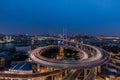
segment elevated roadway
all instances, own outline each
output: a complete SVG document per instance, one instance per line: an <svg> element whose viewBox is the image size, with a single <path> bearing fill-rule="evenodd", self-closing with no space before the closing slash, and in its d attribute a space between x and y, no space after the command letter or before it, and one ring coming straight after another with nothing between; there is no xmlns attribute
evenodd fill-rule
<svg viewBox="0 0 120 80"><path fill-rule="evenodd" d="M58 47L56 45L52 45L39 48L36 49L31 52L30 57L31 59L37 63L38 63L44 66L57 68L68 69L83 69L88 68L88 69L93 67L102 65L109 61L109 54L108 54L104 52L103 52L96 47L89 45L84 44L81 46L89 47L95 50L96 52L93 57L87 58L88 59L78 60L61 60L57 61L56 59L56 61L51 59L46 58L42 56L41 57L41 52L48 48L52 48L50 47L54 48L52 47ZM72 47L71 48L72 50Z"/></svg>
<svg viewBox="0 0 120 80"><path fill-rule="evenodd" d="M96 75L91 69L90 72L88 74L83 80L95 80Z"/></svg>
<svg viewBox="0 0 120 80"><path fill-rule="evenodd" d="M111 59L112 61L116 61L115 62L120 64L120 60L112 58Z"/></svg>
<svg viewBox="0 0 120 80"><path fill-rule="evenodd" d="M107 64L118 69L119 70L120 70L120 66L116 65L112 63L109 63Z"/></svg>
<svg viewBox="0 0 120 80"><path fill-rule="evenodd" d="M79 70L71 70L73 71L69 74L68 73L68 77L67 75L64 79L61 80L75 80L78 76L80 72L81 74L81 71Z"/></svg>
<svg viewBox="0 0 120 80"><path fill-rule="evenodd" d="M40 73L26 74L22 74L12 73L8 73L0 72L0 79L1 77L6 78L32 78L41 77L45 77L59 74L63 72L64 71L66 70L56 70L54 71L48 72Z"/></svg>

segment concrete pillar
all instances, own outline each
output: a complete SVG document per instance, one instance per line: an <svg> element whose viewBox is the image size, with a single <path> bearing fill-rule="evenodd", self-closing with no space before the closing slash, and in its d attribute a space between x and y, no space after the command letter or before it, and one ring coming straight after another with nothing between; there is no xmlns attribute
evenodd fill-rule
<svg viewBox="0 0 120 80"><path fill-rule="evenodd" d="M57 75L56 77L55 75L53 80L57 80Z"/></svg>
<svg viewBox="0 0 120 80"><path fill-rule="evenodd" d="M54 80L54 75L52 75L51 78L51 80Z"/></svg>
<svg viewBox="0 0 120 80"><path fill-rule="evenodd" d="M101 73L101 66L98 66L98 72Z"/></svg>
<svg viewBox="0 0 120 80"><path fill-rule="evenodd" d="M96 66L94 69L94 73L97 74L98 70L98 68Z"/></svg>
<svg viewBox="0 0 120 80"><path fill-rule="evenodd" d="M37 64L37 72L41 71L40 70L40 66L41 65Z"/></svg>
<svg viewBox="0 0 120 80"><path fill-rule="evenodd" d="M65 77L67 75L68 71L65 71Z"/></svg>
<svg viewBox="0 0 120 80"><path fill-rule="evenodd" d="M59 78L59 80L62 80L62 73L60 73Z"/></svg>
<svg viewBox="0 0 120 80"><path fill-rule="evenodd" d="M87 74L87 69L84 69L84 77L86 77L88 73Z"/></svg>
<svg viewBox="0 0 120 80"><path fill-rule="evenodd" d="M53 80L59 80L59 79L58 75L55 75Z"/></svg>
<svg viewBox="0 0 120 80"><path fill-rule="evenodd" d="M54 80L62 80L62 74L59 74L54 76Z"/></svg>

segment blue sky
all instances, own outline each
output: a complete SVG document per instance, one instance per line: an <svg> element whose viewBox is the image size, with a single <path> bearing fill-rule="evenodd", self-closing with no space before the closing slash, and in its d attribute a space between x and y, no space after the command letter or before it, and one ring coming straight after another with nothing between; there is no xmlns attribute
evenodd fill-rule
<svg viewBox="0 0 120 80"><path fill-rule="evenodd" d="M119 35L120 33L120 0L0 0L0 32L10 34L15 34L13 33L19 34L19 33L38 34L52 34L56 33L58 34L62 33L62 29L65 28L67 29L69 34L75 34L92 35Z"/></svg>

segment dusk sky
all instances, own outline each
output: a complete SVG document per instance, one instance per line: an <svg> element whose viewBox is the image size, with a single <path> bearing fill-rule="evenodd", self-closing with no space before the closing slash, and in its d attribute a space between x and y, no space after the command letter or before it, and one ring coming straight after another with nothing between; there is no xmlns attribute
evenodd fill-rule
<svg viewBox="0 0 120 80"><path fill-rule="evenodd" d="M67 29L69 34L79 34L77 33L84 35L120 35L120 0L0 0L0 31L1 33L10 34L28 33L29 34L54 34L54 33L58 34L62 33L63 28L65 28Z"/></svg>

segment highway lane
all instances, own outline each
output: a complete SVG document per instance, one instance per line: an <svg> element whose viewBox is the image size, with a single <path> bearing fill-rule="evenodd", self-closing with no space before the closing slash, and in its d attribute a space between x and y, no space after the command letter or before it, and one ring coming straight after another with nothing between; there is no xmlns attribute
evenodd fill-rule
<svg viewBox="0 0 120 80"><path fill-rule="evenodd" d="M83 52L84 57L82 58L81 59L81 60L88 59L88 55L85 51L81 50L82 54Z"/></svg>
<svg viewBox="0 0 120 80"><path fill-rule="evenodd" d="M112 58L110 59L114 61L115 61L115 62L120 64L120 60Z"/></svg>
<svg viewBox="0 0 120 80"><path fill-rule="evenodd" d="M80 72L81 74L81 71L79 70L73 70L68 76L63 79L64 80L75 80L78 76Z"/></svg>
<svg viewBox="0 0 120 80"><path fill-rule="evenodd" d="M94 72L93 73L91 69L90 72L88 74L83 80L95 80L96 74Z"/></svg>
<svg viewBox="0 0 120 80"><path fill-rule="evenodd" d="M46 76L56 75L63 72L64 71L66 70L56 70L54 71L48 72L40 73L26 74L22 74L12 73L8 73L0 72L0 77L7 78L31 78L42 77L46 77L44 76L48 77Z"/></svg>
<svg viewBox="0 0 120 80"><path fill-rule="evenodd" d="M76 72L76 70L71 70L69 74L66 74L68 75L61 80L67 80L72 74Z"/></svg>
<svg viewBox="0 0 120 80"><path fill-rule="evenodd" d="M120 66L116 65L112 63L109 63L107 64L118 69L119 70L120 70Z"/></svg>

